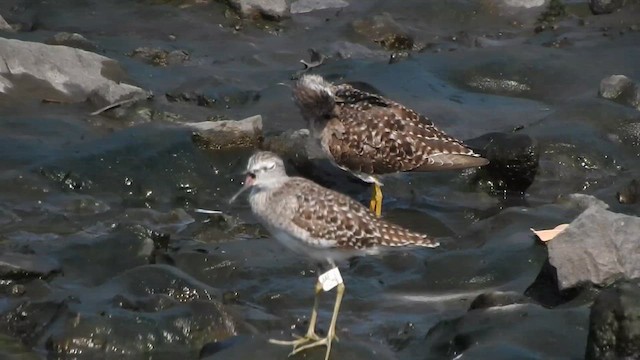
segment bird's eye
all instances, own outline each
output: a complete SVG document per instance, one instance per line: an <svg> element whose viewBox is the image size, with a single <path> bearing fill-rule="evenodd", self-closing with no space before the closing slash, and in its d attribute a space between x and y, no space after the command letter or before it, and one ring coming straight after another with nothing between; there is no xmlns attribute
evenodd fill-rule
<svg viewBox="0 0 640 360"><path fill-rule="evenodd" d="M257 178L256 177L255 173L251 172L247 172L249 173L245 174L253 179Z"/></svg>
<svg viewBox="0 0 640 360"><path fill-rule="evenodd" d="M265 167L266 170L274 169L276 166L276 164L274 163L272 163L266 166Z"/></svg>

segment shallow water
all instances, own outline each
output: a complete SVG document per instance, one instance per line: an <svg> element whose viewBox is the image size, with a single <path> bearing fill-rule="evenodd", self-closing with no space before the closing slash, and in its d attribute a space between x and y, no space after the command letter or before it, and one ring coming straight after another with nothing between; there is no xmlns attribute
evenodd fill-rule
<svg viewBox="0 0 640 360"><path fill-rule="evenodd" d="M280 23L245 21L237 32L238 18L224 16L226 5L215 2L183 8L151 2L71 0L51 2L7 1L0 5L0 14L10 21L33 25L34 31L2 34L7 37L40 42L60 31L78 32L97 44L104 55L118 60L136 84L157 94L150 108L176 113L193 122L215 115L238 119L261 113L266 135L305 127L285 85L313 48L329 56L338 41L347 41L367 47L370 51L350 59L331 58L316 71L335 80L364 82L393 99L419 110L450 134L463 139L516 129L538 141L540 156L538 172L523 198L489 195L470 185L471 173L405 174L385 177L385 218L441 239L442 247L359 259L342 270L348 288L339 320L339 334L347 352L352 341L400 359L439 359L583 358L588 322L588 295L552 309L534 304L516 304L468 312L470 304L479 294L499 291L525 294L547 258L546 249L533 238L528 228L547 228L571 220L577 213L554 203L557 196L576 192L596 195L616 211L639 214L638 205L618 205L614 194L640 173L639 111L598 97L599 80L614 73L640 80L640 32L629 27L640 24L640 9L633 3L621 12L595 17L580 3L571 3L571 15L554 30L533 32L535 13L505 11L490 2L460 1L446 7L437 2L412 2L412 9L390 1L354 3L341 10L331 9L296 15ZM0 99L0 245L2 251L33 255L36 266L52 260L60 265L55 274L28 274L2 280L0 302L1 354L18 358L93 358L120 354L126 358L196 358L203 344L242 335L285 338L304 331L313 296L315 265L286 251L255 223L244 200L230 206L226 201L240 187L242 170L252 149L209 151L198 148L191 139L191 131L175 123L87 115L94 110L89 104L46 104L27 100L12 104ZM351 22L386 11L425 48L396 63L388 64L389 53L353 30ZM180 66L154 67L125 55L140 46L188 50L191 59ZM219 100L210 108L167 101L164 93L194 91ZM351 181L349 194L364 202L370 191L336 171L335 186ZM326 329L334 294L323 295L320 329ZM221 210L227 217L209 216L194 211L199 208ZM247 341L249 353L263 345ZM561 48L548 45L563 40Z"/></svg>

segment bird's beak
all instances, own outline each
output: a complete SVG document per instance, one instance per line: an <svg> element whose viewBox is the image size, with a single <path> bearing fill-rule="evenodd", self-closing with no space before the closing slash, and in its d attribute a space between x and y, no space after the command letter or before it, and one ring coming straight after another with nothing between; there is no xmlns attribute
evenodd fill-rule
<svg viewBox="0 0 640 360"><path fill-rule="evenodd" d="M233 203L239 195L245 191L246 190L253 186L255 179L255 175L253 174L247 174L243 187L234 195L232 197L229 201L229 204Z"/></svg>

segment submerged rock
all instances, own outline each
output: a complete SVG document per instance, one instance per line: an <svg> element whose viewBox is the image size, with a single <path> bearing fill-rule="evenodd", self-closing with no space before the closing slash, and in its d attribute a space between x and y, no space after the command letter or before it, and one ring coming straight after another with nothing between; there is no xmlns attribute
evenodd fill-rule
<svg viewBox="0 0 640 360"><path fill-rule="evenodd" d="M406 349L417 358L433 359L454 358L464 353L465 357L476 359L570 358L582 358L584 354L587 321L586 310L582 308L574 309L549 310L535 304L514 304L483 309L471 310L461 317L442 321L430 329L423 341L414 343ZM428 358L423 356L429 354Z"/></svg>
<svg viewBox="0 0 640 360"><path fill-rule="evenodd" d="M188 52L184 50L175 50L169 51L162 49L143 47L139 47L127 55L133 58L141 60L151 65L158 66L168 66L181 64L189 60L190 56Z"/></svg>
<svg viewBox="0 0 640 360"><path fill-rule="evenodd" d="M49 357L67 358L75 354L83 354L84 358L139 357L141 353L148 357L167 356L174 358L188 358L198 351L205 343L223 340L236 334L238 322L231 317L218 299L219 292L171 266L152 265L138 267L112 278L102 285L88 289L71 287L59 290L65 293L37 301L26 300L8 312L0 316L0 327L11 335L21 338L23 342L31 346L43 344Z"/></svg>
<svg viewBox="0 0 640 360"><path fill-rule="evenodd" d="M252 147L256 147L262 140L262 118L259 114L242 120L231 120L209 121L194 123L186 123L186 125L194 129L193 140L198 144L206 148L217 150L225 148Z"/></svg>
<svg viewBox="0 0 640 360"><path fill-rule="evenodd" d="M359 34L364 36L370 40L379 44L384 48L391 51L408 50L412 50L414 45L414 39L406 30L395 21L389 13L384 13L368 18L354 21L352 25L355 31Z"/></svg>
<svg viewBox="0 0 640 360"><path fill-rule="evenodd" d="M589 7L593 14L597 15L602 14L608 14L623 7L625 3L625 0L589 0Z"/></svg>
<svg viewBox="0 0 640 360"><path fill-rule="evenodd" d="M147 92L139 88L122 82L126 79L126 74L115 60L90 52L65 46L56 46L17 40L12 40L0 38L0 96L5 95L11 98L20 99L46 100L64 102L83 102L98 89L104 88L104 92L98 91L96 97L108 102L117 94L118 99L127 96L147 96Z"/></svg>
<svg viewBox="0 0 640 360"><path fill-rule="evenodd" d="M612 75L601 80L599 91L599 95L603 98L615 101L622 104L633 107L640 110L640 89L636 83L625 75Z"/></svg>
<svg viewBox="0 0 640 360"><path fill-rule="evenodd" d="M85 38L83 35L77 33L61 32L56 34L52 37L45 41L46 44L53 45L62 45L75 48L94 52L98 50L98 46L94 43Z"/></svg>
<svg viewBox="0 0 640 360"><path fill-rule="evenodd" d="M61 270L61 266L59 262L53 258L45 255L25 254L9 252L6 252L0 255L0 279L19 279L33 277L44 277L54 272L58 272Z"/></svg>
<svg viewBox="0 0 640 360"><path fill-rule="evenodd" d="M537 142L526 134L490 133L464 142L490 161L490 163L478 169L474 180L482 187L487 189L490 193L509 192L524 193L533 182L538 169L539 151Z"/></svg>
<svg viewBox="0 0 640 360"><path fill-rule="evenodd" d="M640 281L633 282L622 282L602 292L596 299L591 308L588 340L585 360L637 359L640 354Z"/></svg>
<svg viewBox="0 0 640 360"><path fill-rule="evenodd" d="M570 223L569 227L555 237L548 245L550 263L557 269L558 287L562 290L588 283L599 285L607 285L621 278L631 279L640 277L640 263L636 257L640 252L640 243L637 238L640 233L640 218L612 212L597 206L588 208L583 213Z"/></svg>

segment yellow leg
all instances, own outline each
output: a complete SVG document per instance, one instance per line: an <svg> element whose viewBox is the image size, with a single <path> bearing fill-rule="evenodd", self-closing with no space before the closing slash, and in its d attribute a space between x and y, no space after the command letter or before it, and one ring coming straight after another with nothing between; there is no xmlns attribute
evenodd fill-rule
<svg viewBox="0 0 640 360"><path fill-rule="evenodd" d="M315 329L317 321L317 311L319 300L319 296L322 291L322 286L319 280L316 284L315 289L314 303L311 315L308 329L305 335L295 340L289 341L285 341L270 339L269 342L275 344L293 346L295 350L297 347L309 342L318 340L321 338L315 333Z"/></svg>
<svg viewBox="0 0 640 360"><path fill-rule="evenodd" d="M344 293L345 289L345 285L341 282L337 287L337 291L336 300L332 317L328 332L326 337L318 340L312 343L301 346L293 350L290 355L292 355L307 349L318 346L325 345L327 349L326 351L325 360L328 360L330 355L332 340L336 339L336 327L337 319L341 303Z"/></svg>
<svg viewBox="0 0 640 360"><path fill-rule="evenodd" d="M376 183L374 183L372 194L372 197L370 201L370 211L375 212L376 216L381 217L382 201L383 197L381 187Z"/></svg>

